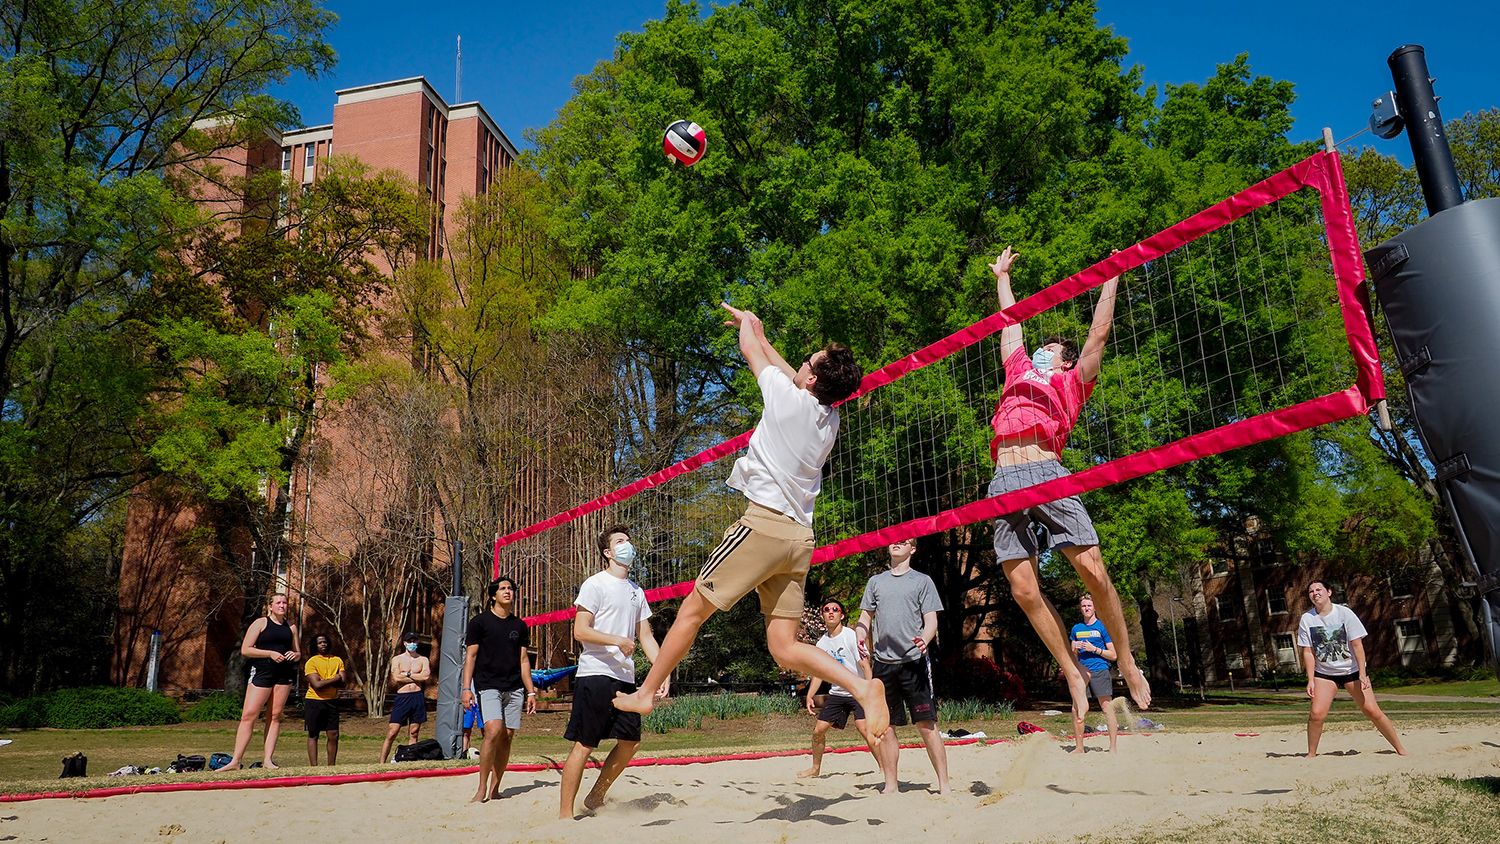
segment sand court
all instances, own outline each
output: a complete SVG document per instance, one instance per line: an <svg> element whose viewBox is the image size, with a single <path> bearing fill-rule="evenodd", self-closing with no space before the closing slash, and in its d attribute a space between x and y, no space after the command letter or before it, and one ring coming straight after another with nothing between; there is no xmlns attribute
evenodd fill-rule
<svg viewBox="0 0 1500 844"><path fill-rule="evenodd" d="M1372 728L1330 728L1319 760L1305 760L1302 728L1268 728L1253 736L1198 732L1122 737L1118 755L1091 744L1082 759L1048 737L949 748L951 796L932 794L932 771L922 749L902 751L902 793L883 797L873 759L861 752L828 755L821 778L797 780L804 756L627 769L597 816L558 821L559 772L507 773L501 801L469 805L473 776L286 788L144 794L96 799L58 799L0 805L0 841L306 842L311 829L322 842L487 840L539 842L640 841L667 842L774 841L936 840L946 842L1063 840L1100 832L1100 817L1117 833L1171 827L1293 801L1365 799L1371 783L1389 775L1413 774L1463 778L1500 775L1499 723L1402 730L1411 757L1397 757ZM596 774L585 775L585 792Z"/></svg>

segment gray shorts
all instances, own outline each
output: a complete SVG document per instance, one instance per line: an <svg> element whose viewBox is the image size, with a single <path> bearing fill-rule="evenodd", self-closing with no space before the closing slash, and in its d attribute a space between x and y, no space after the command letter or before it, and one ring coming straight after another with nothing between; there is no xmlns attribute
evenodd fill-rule
<svg viewBox="0 0 1500 844"><path fill-rule="evenodd" d="M997 517L994 527L994 544L998 561L1035 557L1041 550L1073 546L1099 545L1099 539L1088 513L1078 496L1071 496ZM988 488L989 497L1025 488L1068 475L1068 471L1055 459L1011 466L998 466ZM1038 541L1037 526L1046 534L1044 541Z"/></svg>
<svg viewBox="0 0 1500 844"><path fill-rule="evenodd" d="M1088 683L1089 692L1090 696L1096 699L1110 698L1114 696L1112 671L1107 669L1092 671Z"/></svg>
<svg viewBox="0 0 1500 844"><path fill-rule="evenodd" d="M493 689L479 689L479 705L482 722L487 723L503 719L505 727L512 730L519 730L521 723L521 716L526 697L526 691L522 688L503 692Z"/></svg>

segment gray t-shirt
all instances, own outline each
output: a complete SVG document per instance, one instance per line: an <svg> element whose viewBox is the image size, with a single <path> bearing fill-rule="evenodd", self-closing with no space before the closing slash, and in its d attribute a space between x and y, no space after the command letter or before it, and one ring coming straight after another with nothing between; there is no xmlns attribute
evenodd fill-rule
<svg viewBox="0 0 1500 844"><path fill-rule="evenodd" d="M909 570L900 576L888 571L875 575L867 583L861 603L861 610L868 611L874 616L873 657L880 662L894 664L920 659L922 654L913 641L923 631L923 617L926 612L942 611L943 607L932 579L921 572Z"/></svg>

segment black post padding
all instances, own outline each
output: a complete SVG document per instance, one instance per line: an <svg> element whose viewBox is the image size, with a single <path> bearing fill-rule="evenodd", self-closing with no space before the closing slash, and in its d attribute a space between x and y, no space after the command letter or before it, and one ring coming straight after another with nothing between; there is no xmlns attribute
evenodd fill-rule
<svg viewBox="0 0 1500 844"><path fill-rule="evenodd" d="M1418 45L1404 45L1396 49L1387 59L1394 82L1397 105L1406 129L1429 214L1435 214L1461 204L1463 199L1453 157L1448 142L1425 57L1424 49Z"/></svg>
<svg viewBox="0 0 1500 844"><path fill-rule="evenodd" d="M1436 482L1454 518L1460 545L1474 567L1484 605L1486 643L1499 675L1500 621L1500 199L1483 199L1448 208L1365 253L1369 265L1383 270L1373 280L1400 361L1423 361L1423 365L1409 367L1407 387L1419 437L1439 477Z"/></svg>

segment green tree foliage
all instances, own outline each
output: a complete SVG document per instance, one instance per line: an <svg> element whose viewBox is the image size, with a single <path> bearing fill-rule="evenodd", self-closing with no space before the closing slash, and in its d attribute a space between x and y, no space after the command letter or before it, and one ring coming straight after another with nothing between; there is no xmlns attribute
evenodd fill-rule
<svg viewBox="0 0 1500 844"><path fill-rule="evenodd" d="M1316 149L1288 141L1293 84L1253 74L1246 54L1221 64L1203 83L1143 90L1123 41L1098 25L1089 2L748 2L709 10L677 1L641 32L622 36L615 56L581 79L556 122L535 134L535 161L555 198L557 236L596 273L568 287L545 324L619 338L621 365L648 373L654 407L633 410L616 424L650 433L618 467L623 481L684 455L708 432L733 433L753 422L759 398L714 310L723 297L761 313L785 357L797 361L831 338L848 342L870 367L895 358L994 311L993 280L984 264L1006 243L1021 251L1016 294L1025 296L1248 185ZM1379 500L1384 476L1361 421L1266 445L1092 495L1108 563L1127 597L1138 599L1244 531L1247 518L1258 515L1287 553L1369 559L1373 550L1397 556L1419 545L1429 527L1404 500ZM1142 292L1144 270L1127 278L1121 292L1159 325L1189 304L1203 315L1205 338L1238 330L1257 339L1208 361L1203 379L1236 396L1233 406L1213 406L1193 386L1143 382L1147 357L1183 343L1181 335L1140 326L1138 347L1109 346L1096 408L1127 406L1142 383L1181 429L1124 417L1109 454L1075 443L1073 468L1344 386L1353 380L1314 232L1296 221L1316 203L1289 201L1289 221L1264 226L1265 250L1293 256L1267 274L1225 243L1189 255L1180 290ZM1002 382L995 361L969 359L988 379L931 369L869 396L849 411L820 505L820 533L825 540L973 500L989 475L986 423ZM983 524L920 545L917 566L932 573L952 610L942 618L944 641L967 641L992 612L1012 626ZM709 154L690 171L662 162L660 128L684 116L706 127ZM1308 359L1307 375L1272 384L1245 364L1287 353ZM1236 274L1266 276L1267 302L1248 304L1209 283ZM815 574L840 595L881 561L846 560ZM1092 296L1029 325L1083 335ZM882 425L854 430L854 414L880 418Z"/></svg>
<svg viewBox="0 0 1500 844"><path fill-rule="evenodd" d="M198 219L193 207L168 186L167 168L203 159L210 151L188 143L195 119L230 116L249 134L291 120L292 110L262 94L268 85L297 72L316 74L332 64L332 52L320 39L332 16L306 0L201 0L197 2L44 0L0 5L0 303L0 658L0 679L21 692L58 680L40 665L45 638L72 634L53 586L76 570L68 557L119 497L147 474L139 455L138 427L153 380L153 361L146 358L133 322L160 259ZM108 638L106 610L77 633L98 641Z"/></svg>

